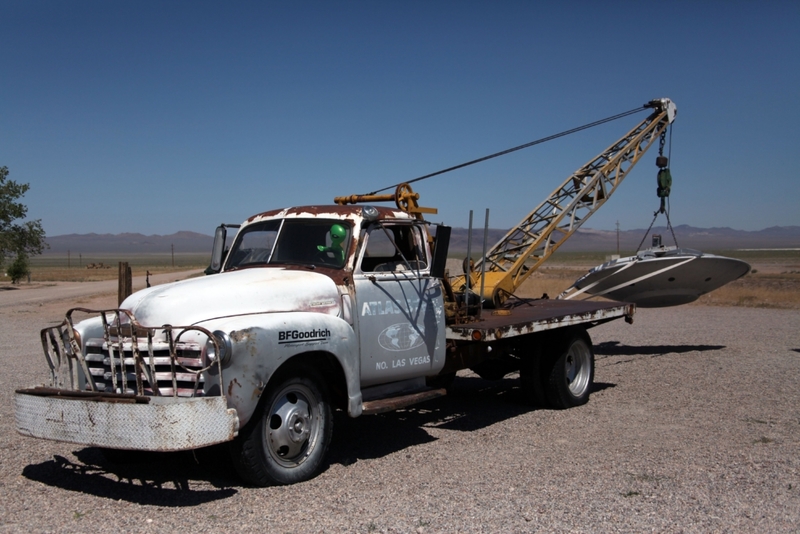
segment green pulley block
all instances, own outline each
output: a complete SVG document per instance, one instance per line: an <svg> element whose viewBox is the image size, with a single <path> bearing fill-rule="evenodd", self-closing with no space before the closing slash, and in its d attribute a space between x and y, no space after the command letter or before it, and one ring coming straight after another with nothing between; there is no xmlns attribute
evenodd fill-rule
<svg viewBox="0 0 800 534"><path fill-rule="evenodd" d="M672 181L670 170L667 168L663 168L659 170L657 177L657 185L658 183L657 193L658 197L662 198L669 197L671 189Z"/></svg>

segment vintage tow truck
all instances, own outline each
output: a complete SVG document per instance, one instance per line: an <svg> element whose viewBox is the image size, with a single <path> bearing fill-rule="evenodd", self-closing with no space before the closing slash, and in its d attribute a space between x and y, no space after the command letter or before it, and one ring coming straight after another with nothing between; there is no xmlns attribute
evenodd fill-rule
<svg viewBox="0 0 800 534"><path fill-rule="evenodd" d="M635 306L627 303L520 299L512 295L519 284L605 201L636 161L674 118L674 106L667 98L648 103L653 112L641 124L570 178L484 257L481 267L449 279L445 270L451 228L426 222L423 215L434 210L418 206L419 195L402 183L392 194L337 197L335 205L295 207L256 214L240 225L218 226L207 276L149 288L130 295L116 310L71 309L62 324L42 330L41 338L50 372L50 384L15 391L16 427L23 435L118 450L178 451L228 442L237 472L255 485L286 484L307 480L319 472L331 438L333 409L354 417L393 410L445 395L458 370L469 369L490 380L519 370L523 391L534 401L560 410L586 403L593 384L594 360L588 328L622 317L631 322ZM390 199L397 207L375 206ZM238 227L231 240L227 230Z"/></svg>

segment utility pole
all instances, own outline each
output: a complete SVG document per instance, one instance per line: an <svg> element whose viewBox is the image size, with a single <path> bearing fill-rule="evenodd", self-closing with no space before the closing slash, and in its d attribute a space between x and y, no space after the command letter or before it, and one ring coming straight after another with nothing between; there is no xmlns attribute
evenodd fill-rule
<svg viewBox="0 0 800 534"><path fill-rule="evenodd" d="M174 244L171 244L171 249L172 261L172 265L173 269L175 267L174 258Z"/></svg>
<svg viewBox="0 0 800 534"><path fill-rule="evenodd" d="M619 257L620 251L620 227L618 219L616 222L617 246L617 254Z"/></svg>
<svg viewBox="0 0 800 534"><path fill-rule="evenodd" d="M68 269L71 268L70 257L70 250L68 250Z"/></svg>

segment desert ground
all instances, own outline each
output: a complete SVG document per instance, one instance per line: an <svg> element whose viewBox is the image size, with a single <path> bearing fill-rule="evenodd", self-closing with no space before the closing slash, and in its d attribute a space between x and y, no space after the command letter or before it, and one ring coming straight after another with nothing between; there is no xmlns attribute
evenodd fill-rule
<svg viewBox="0 0 800 534"><path fill-rule="evenodd" d="M13 390L46 382L47 372L39 341L39 329L60 321L68 307L106 308L116 305L115 284L98 293L64 293L60 282L13 290L0 291L0 426L0 529L12 532L72 532L92 530L149 531L391 532L800 532L800 309L792 305L753 306L749 301L706 302L673 308L637 310L634 325L617 321L591 329L596 355L596 385L588 405L564 411L538 409L523 403L515 374L491 383L468 372L460 373L450 396L396 412L353 419L337 414L329 460L319 477L291 487L254 488L242 484L235 476L223 446L191 452L147 455L143 462L121 466L107 462L99 449L21 437L14 429Z"/></svg>

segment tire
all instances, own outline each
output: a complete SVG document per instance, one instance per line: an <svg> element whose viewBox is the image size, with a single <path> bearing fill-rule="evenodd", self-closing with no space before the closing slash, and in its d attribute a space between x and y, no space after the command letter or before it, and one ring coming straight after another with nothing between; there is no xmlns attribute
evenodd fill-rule
<svg viewBox="0 0 800 534"><path fill-rule="evenodd" d="M543 375L542 345L546 344L549 337L545 334L536 334L532 339L532 347L526 348L520 353L525 355L521 358L520 367L520 386L524 402L539 407L548 407L548 402L545 393L545 382Z"/></svg>
<svg viewBox="0 0 800 534"><path fill-rule="evenodd" d="M594 375L594 356L592 350L591 339L585 330L569 331L565 336L561 337L561 343L556 344L557 349L555 354L546 359L543 376L544 380L544 391L548 404L554 409L567 409L587 403L592 388Z"/></svg>
<svg viewBox="0 0 800 534"><path fill-rule="evenodd" d="M260 486L292 484L310 479L317 474L325 457L332 435L332 414L327 391L323 382L310 370L286 378L270 388L262 400L251 424L246 425L231 447L234 466L241 476L250 483Z"/></svg>

